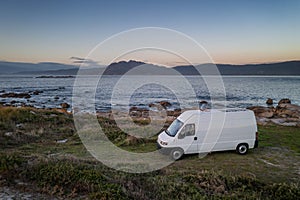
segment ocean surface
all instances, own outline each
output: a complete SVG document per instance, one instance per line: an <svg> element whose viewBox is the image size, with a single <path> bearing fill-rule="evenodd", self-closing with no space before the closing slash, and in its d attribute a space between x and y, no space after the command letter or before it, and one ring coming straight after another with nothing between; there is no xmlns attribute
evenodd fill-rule
<svg viewBox="0 0 300 200"><path fill-rule="evenodd" d="M281 98L289 98L295 104L300 105L300 76L281 77L281 76L272 77L268 76L251 77L239 76L223 76L221 83L211 86L213 82L208 81L210 86L207 85L203 78L195 76L186 76L182 82L182 77L170 76L133 76L129 77L113 76L98 77L94 76L83 76L77 77L77 82L74 86L75 78L37 78L33 76L0 76L0 95L6 93L12 92L17 93L25 92L31 94L31 98L27 99L21 98L0 98L0 103L8 105L12 104L19 106L26 104L39 108L59 108L62 103L69 103L72 107L72 98L95 98L95 105L86 105L94 107L98 111L107 111L111 109L127 109L132 106L147 107L151 103L162 101L169 101L172 105L168 109L195 107L200 101L204 100L211 104L212 102L229 107L236 107L245 108L249 106L265 105L267 98L272 98L276 104ZM83 91L84 95L78 96L76 91ZM41 91L43 92L34 96L33 91ZM225 91L226 99L223 99L223 91ZM93 81L88 81L97 78L97 84ZM93 91L96 91L94 95Z"/></svg>

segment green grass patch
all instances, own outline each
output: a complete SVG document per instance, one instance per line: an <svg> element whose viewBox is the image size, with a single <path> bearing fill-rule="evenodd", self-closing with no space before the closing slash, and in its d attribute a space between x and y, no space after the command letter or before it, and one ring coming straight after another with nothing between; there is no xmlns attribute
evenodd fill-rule
<svg viewBox="0 0 300 200"><path fill-rule="evenodd" d="M277 126L273 125L275 126L259 126L259 141L261 146L283 147L286 147L298 153L299 155L300 151L300 128L298 127L291 127Z"/></svg>
<svg viewBox="0 0 300 200"><path fill-rule="evenodd" d="M299 183L300 177L299 173L300 129L296 127L270 126L259 126L259 148L250 150L246 156L237 155L234 151L212 153L200 159L197 155L186 155L182 159L163 169L154 172L142 174L130 174L114 170L104 166L93 158L85 148L75 131L72 116L54 111L29 108L20 108L2 107L0 111L0 185L7 185L14 186L17 179L29 184L28 191L33 188L39 192L45 193L61 199L86 198L93 199L220 199L297 199L300 195ZM107 137L119 147L125 150L135 152L150 152L156 150L156 136L141 139L130 136L119 129L114 121L103 117L97 118ZM141 122L142 130L146 134L154 132L146 126L146 122ZM101 141L101 137L94 134L93 142ZM57 143L57 140L67 139L66 143ZM90 133L88 129L83 136L89 136Z"/></svg>

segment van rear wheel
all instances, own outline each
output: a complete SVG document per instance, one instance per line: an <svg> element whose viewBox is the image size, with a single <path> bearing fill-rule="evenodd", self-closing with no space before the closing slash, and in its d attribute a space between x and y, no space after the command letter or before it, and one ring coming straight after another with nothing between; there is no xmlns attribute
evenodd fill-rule
<svg viewBox="0 0 300 200"><path fill-rule="evenodd" d="M249 147L248 149L248 144L244 143L240 144L239 144L236 149L237 153L241 155L243 155L247 154Z"/></svg>
<svg viewBox="0 0 300 200"><path fill-rule="evenodd" d="M175 148L177 149L173 149L170 153L170 155L171 159L175 160L179 160L182 156L183 154L183 150L179 148Z"/></svg>

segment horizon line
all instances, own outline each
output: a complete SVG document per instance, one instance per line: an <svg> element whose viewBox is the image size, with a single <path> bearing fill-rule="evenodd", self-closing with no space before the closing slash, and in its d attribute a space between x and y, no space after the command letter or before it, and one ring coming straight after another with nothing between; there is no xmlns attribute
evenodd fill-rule
<svg viewBox="0 0 300 200"><path fill-rule="evenodd" d="M268 64L272 64L290 62L300 62L300 59L296 60L287 60L277 61L263 62L243 63L238 64L234 63L219 63L221 62L216 63L210 62L212 63L199 63L185 64L171 65L173 66L158 63L154 62L144 61L140 60L129 59L125 60L122 60L106 64L99 63L98 66L104 66L106 67L114 63L127 62L127 63L131 61L134 62L141 62L145 64L150 64L159 66L163 66L169 68L171 68L181 66L195 66L208 64L223 65L242 65L240 66L247 65L253 65ZM14 61L0 60L0 62L14 63L38 64L44 64L46 63L53 64L70 65L76 67L80 67L81 64L72 63L68 63L49 61L32 62L18 61Z"/></svg>

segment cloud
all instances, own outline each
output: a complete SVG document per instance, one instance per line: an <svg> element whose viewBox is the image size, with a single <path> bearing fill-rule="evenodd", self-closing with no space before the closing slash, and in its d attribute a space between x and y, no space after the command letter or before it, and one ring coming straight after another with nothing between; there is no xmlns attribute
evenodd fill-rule
<svg viewBox="0 0 300 200"><path fill-rule="evenodd" d="M73 56L74 57L70 57L70 61L71 59L73 64L78 64L86 66L100 66L99 61L95 61L91 59L87 59L79 57Z"/></svg>
<svg viewBox="0 0 300 200"><path fill-rule="evenodd" d="M82 58L73 56L74 57L70 57L71 60L79 60L84 61L86 59Z"/></svg>

